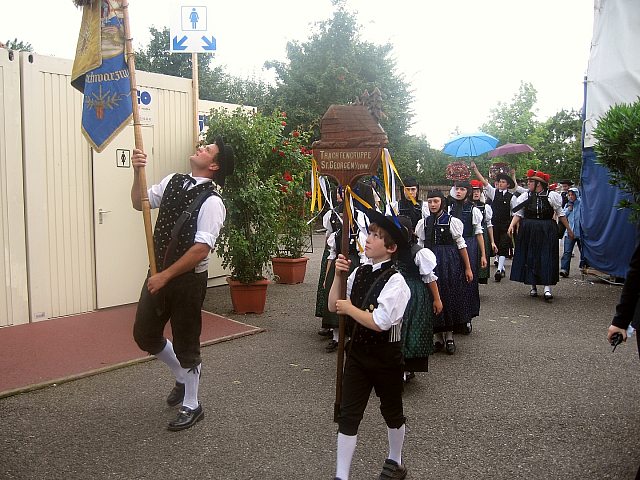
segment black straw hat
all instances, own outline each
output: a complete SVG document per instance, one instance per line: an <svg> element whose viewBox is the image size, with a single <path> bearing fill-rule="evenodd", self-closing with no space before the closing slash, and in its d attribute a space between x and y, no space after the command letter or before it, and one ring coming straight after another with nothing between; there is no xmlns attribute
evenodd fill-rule
<svg viewBox="0 0 640 480"><path fill-rule="evenodd" d="M399 250L405 249L409 249L408 238L408 231L403 227L397 225L391 216L386 216L374 209L365 209L364 212L369 219L370 223L374 223L389 233L396 244Z"/></svg>
<svg viewBox="0 0 640 480"><path fill-rule="evenodd" d="M508 182L508 188L510 189L515 188L515 183L512 177L504 173L498 173L495 178L496 178L496 181L503 179Z"/></svg>
<svg viewBox="0 0 640 480"><path fill-rule="evenodd" d="M215 180L220 186L224 186L225 180L227 176L232 174L234 170L234 152L232 147L225 144L221 136L217 136L214 142L217 147L218 145L219 152L217 155L216 160L220 168L217 173Z"/></svg>

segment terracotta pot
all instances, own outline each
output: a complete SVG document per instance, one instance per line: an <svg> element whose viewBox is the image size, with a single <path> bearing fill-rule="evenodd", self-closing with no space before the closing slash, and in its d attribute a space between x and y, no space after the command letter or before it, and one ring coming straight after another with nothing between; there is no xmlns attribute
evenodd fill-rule
<svg viewBox="0 0 640 480"><path fill-rule="evenodd" d="M276 258L272 258L273 272L278 278L277 283L284 284L294 284L303 283L306 271L306 266L308 259L307 257L293 258L295 259L275 257Z"/></svg>
<svg viewBox="0 0 640 480"><path fill-rule="evenodd" d="M262 314L266 303L266 295L267 287L270 281L265 279L248 284L237 281L227 277L226 280L229 285L233 307L235 312L241 314L251 313Z"/></svg>

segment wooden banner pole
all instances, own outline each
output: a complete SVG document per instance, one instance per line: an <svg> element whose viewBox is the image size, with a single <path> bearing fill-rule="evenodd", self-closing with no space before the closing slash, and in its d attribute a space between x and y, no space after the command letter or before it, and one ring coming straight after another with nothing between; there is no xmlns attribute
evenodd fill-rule
<svg viewBox="0 0 640 480"><path fill-rule="evenodd" d="M197 53L192 53L192 83L193 93L192 97L193 117L193 126L194 146L197 147L199 143L199 130L198 112L199 90L199 85L198 62Z"/></svg>
<svg viewBox="0 0 640 480"><path fill-rule="evenodd" d="M125 45L125 53L129 71L130 87L130 94L132 105L135 149L144 150L144 149L137 97L137 89L135 73L135 61L133 51L128 9L129 5L128 0L122 0L122 6L124 17ZM148 195L145 168L143 167L138 170L144 225L151 276L157 273L157 269L154 250L150 206Z"/></svg>

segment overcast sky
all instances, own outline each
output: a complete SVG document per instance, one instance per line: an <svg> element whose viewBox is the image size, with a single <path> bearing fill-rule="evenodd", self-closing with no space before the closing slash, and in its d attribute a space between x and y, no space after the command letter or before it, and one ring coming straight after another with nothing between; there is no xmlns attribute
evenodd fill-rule
<svg viewBox="0 0 640 480"><path fill-rule="evenodd" d="M414 90L415 123L411 133L426 135L433 148L440 148L457 127L463 132L476 130L488 117L491 109L500 101L509 103L522 81L531 82L538 91L538 119L544 119L563 108L579 109L582 105L583 91L582 81L587 68L593 23L593 0L396 0L392 2L375 0L347 0L348 9L357 11L364 39L380 44L388 41L393 44L398 67ZM286 41L306 39L312 22L329 18L332 10L331 0L234 0L230 1L182 0L178 6L207 5L209 30L217 41L216 62L224 64L230 73L243 76L263 75L262 65L266 59L286 60ZM81 16L70 0L4 1L0 18L0 40L18 39L32 44L36 53L70 59L74 56ZM148 32L150 25L159 28L175 24L179 10L174 2L159 0L130 0L131 23L135 46L146 45L150 38Z"/></svg>

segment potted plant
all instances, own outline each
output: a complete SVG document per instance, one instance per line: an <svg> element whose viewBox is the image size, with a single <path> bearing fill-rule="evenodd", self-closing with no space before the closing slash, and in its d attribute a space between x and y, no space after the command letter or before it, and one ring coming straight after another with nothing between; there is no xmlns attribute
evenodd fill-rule
<svg viewBox="0 0 640 480"><path fill-rule="evenodd" d="M206 141L211 144L216 135L222 135L226 143L233 146L235 155L235 168L233 174L226 179L223 194L226 211L226 220L217 242L216 252L222 259L222 265L232 273L227 279L230 286L233 306L237 313L263 313L268 282L263 273L277 247L277 224L280 205L280 186L271 163L273 146L277 145L283 128L281 117L275 114L268 116L258 113L249 113L239 108L231 113L215 109L211 111Z"/></svg>
<svg viewBox="0 0 640 480"><path fill-rule="evenodd" d="M618 104L613 106L598 120L598 124L593 133L598 142L594 147L597 157L597 161L609 169L611 176L610 183L631 194L633 200L621 200L618 206L632 209L631 218L636 220L640 219L640 98L632 104Z"/></svg>
<svg viewBox="0 0 640 480"><path fill-rule="evenodd" d="M283 137L278 145L272 149L273 164L278 166L279 176L278 180L280 184L279 193L280 212L278 224L278 243L276 255L272 260L273 272L278 283L290 284L303 283L308 259L304 254L310 243L310 229L308 222L310 215L305 202L311 195L307 188L311 166L312 152L304 146L308 141L310 134L294 130L287 136Z"/></svg>

